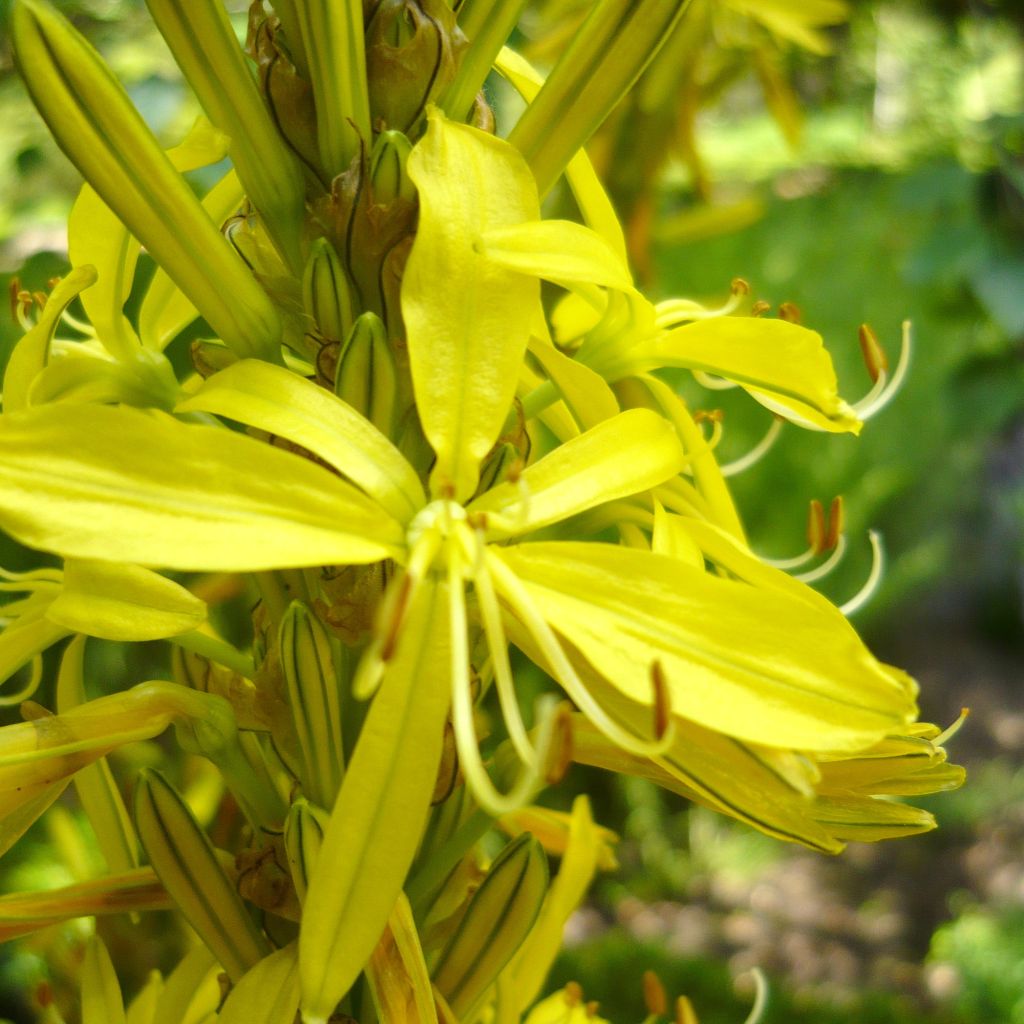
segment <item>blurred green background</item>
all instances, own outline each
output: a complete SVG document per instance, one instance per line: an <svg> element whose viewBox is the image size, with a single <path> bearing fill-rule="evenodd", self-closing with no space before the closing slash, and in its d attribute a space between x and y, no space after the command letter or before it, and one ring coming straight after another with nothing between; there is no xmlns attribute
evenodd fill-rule
<svg viewBox="0 0 1024 1024"><path fill-rule="evenodd" d="M868 527L882 531L889 559L883 585L854 621L881 657L907 668L921 681L923 717L946 724L966 705L973 711L951 754L970 769L967 788L929 801L942 827L929 835L876 847L857 844L833 861L776 843L646 786L579 770L573 781L593 792L598 818L621 832L621 871L602 879L589 906L573 922L556 980L577 980L612 1020L642 1019L641 973L655 967L671 992L690 995L704 1024L742 1021L750 1001L748 968L762 966L773 987L766 1022L1024 1023L1024 703L1020 698L1024 610L1024 10L1017 0L999 2L909 1L854 3L848 22L827 30L833 52L823 57L781 45L779 67L805 114L800 143L788 142L752 73L734 73L698 115L696 137L711 187L698 197L690 167L670 159L654 208L649 290L720 303L736 275L750 281L755 299L795 303L833 352L844 396L853 401L870 387L857 344L857 326L868 322L895 358L902 320L912 320L916 355L904 390L856 439L786 429L768 457L732 482L758 552L780 558L802 550L807 502L845 496L850 554L821 588L839 602L854 594L869 571ZM16 274L32 289L66 268L64 222L79 182L26 101L4 44L0 58L0 286ZM59 3L102 49L153 127L170 144L197 113L140 3L130 0ZM29 943L0 948L0 1018L34 1019L15 994L29 992L46 975L38 950ZM694 391L695 405L725 408L724 460L748 451L770 423L766 412L727 393ZM38 829L0 867L5 887L56 885L63 877ZM100 650L96 656L112 685L133 681L139 668ZM0 315L0 365L19 333L9 315ZM2 564L20 568L24 553L2 547Z"/></svg>

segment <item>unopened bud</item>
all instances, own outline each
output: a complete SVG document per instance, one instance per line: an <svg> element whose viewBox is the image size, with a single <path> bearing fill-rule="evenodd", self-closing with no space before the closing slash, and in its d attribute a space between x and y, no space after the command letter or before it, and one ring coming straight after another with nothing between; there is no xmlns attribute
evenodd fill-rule
<svg viewBox="0 0 1024 1024"><path fill-rule="evenodd" d="M514 482L520 475L522 468L522 460L518 448L510 442L504 441L499 443L486 458L482 467L476 494L478 496L483 494L507 480Z"/></svg>
<svg viewBox="0 0 1024 1024"><path fill-rule="evenodd" d="M873 329L868 324L861 324L858 333L858 337L863 359L873 382L877 381L880 375L889 369L888 358Z"/></svg>
<svg viewBox="0 0 1024 1024"><path fill-rule="evenodd" d="M394 425L398 382L398 370L383 322L375 313L368 312L361 315L354 323L341 351L335 377L335 393L374 424L385 435L390 436Z"/></svg>
<svg viewBox="0 0 1024 1024"><path fill-rule="evenodd" d="M200 376L206 379L238 361L238 355L226 346L215 342L196 340L191 343L190 352L193 367Z"/></svg>
<svg viewBox="0 0 1024 1024"><path fill-rule="evenodd" d="M303 274L303 299L306 311L313 319L325 339L340 340L346 337L355 317L352 294L348 279L337 252L328 240L322 237L314 243Z"/></svg>
<svg viewBox="0 0 1024 1024"><path fill-rule="evenodd" d="M370 159L370 181L374 204L387 205L397 199L412 201L416 198L416 190L406 171L406 164L412 146L408 138L399 131L387 130L380 133L374 145Z"/></svg>
<svg viewBox="0 0 1024 1024"><path fill-rule="evenodd" d="M284 837L285 851L294 886L300 902L304 902L308 888L308 882L321 847L328 819L327 813L300 797L292 804L285 822Z"/></svg>

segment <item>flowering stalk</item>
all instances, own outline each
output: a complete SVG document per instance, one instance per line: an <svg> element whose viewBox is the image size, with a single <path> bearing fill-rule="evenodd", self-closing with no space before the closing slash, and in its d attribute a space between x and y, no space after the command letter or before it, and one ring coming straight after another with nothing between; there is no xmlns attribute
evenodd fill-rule
<svg viewBox="0 0 1024 1024"><path fill-rule="evenodd" d="M821 337L793 321L739 314L750 288L739 281L718 310L680 299L654 304L636 288L615 213L582 147L686 14L685 2L601 0L547 80L503 45L523 4L429 0L253 5L246 58L218 4L149 0L155 19L210 118L165 156L93 51L42 0L16 0L13 25L19 62L45 119L88 182L72 217L72 271L40 304L14 296L25 330L5 373L0 435L0 527L14 539L63 559L63 568L2 576L0 591L21 594L4 605L0 671L38 682L41 652L71 634L54 715L27 702L22 723L0 729L0 845L10 846L75 777L89 819L115 834L104 850L112 875L52 895L0 900L0 932L21 933L81 913L175 905L199 938L162 990L147 986L125 1019L182 1019L182 1002L223 969L231 991L188 1011L225 1022L367 1020L554 1022L588 1015L575 989L540 999L565 923L597 871L614 867L610 835L595 826L582 797L568 816L531 806L575 761L645 778L777 837L834 854L851 838L884 839L933 827L929 814L891 799L959 785L938 728L916 723L916 684L869 653L839 608L750 550L715 454L721 414L689 408L660 372L683 369L708 388L741 387L778 419L810 429L854 433L892 397L907 361L889 376L878 338L863 333L876 385L862 403L845 403ZM224 789L212 847L208 818L153 769L135 780L135 824L128 820L106 753L174 725L184 755L201 754L215 764ZM87 637L172 643L175 679L89 700L82 653ZM788 566L821 575L843 554L841 513L814 509L809 551ZM498 136L482 85L492 61L529 103L508 140ZM254 597L251 640L218 636L206 605L248 588ZM100 946L92 945L81 981L96 1014L125 1011ZM162 350L200 316L215 336L192 344L192 370L178 375ZM135 324L124 312L139 243L158 261ZM214 162L227 150L235 166L200 202L179 170ZM540 200L565 172L583 221L544 219ZM541 699L525 707L513 646L547 679ZM647 982L652 1016L665 1016L665 994ZM153 870L136 867L136 834ZM178 757L165 767L175 779L189 777ZM89 324L68 311L81 293Z"/></svg>

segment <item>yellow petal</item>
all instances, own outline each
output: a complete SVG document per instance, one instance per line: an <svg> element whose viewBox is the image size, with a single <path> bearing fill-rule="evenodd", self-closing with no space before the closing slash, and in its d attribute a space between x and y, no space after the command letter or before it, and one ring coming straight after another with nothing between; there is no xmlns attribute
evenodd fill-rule
<svg viewBox="0 0 1024 1024"><path fill-rule="evenodd" d="M412 912L405 894L400 893L383 934L366 966L366 975L380 1021L400 1021L404 1024L437 1024L438 1019L429 976Z"/></svg>
<svg viewBox="0 0 1024 1024"><path fill-rule="evenodd" d="M417 848L435 785L449 703L448 596L445 586L425 580L406 614L394 658L386 664L385 674L362 729L329 822L307 892L299 940L304 1020L309 1024L323 1024L356 979L376 945L397 899Z"/></svg>
<svg viewBox="0 0 1024 1024"><path fill-rule="evenodd" d="M501 549L501 557L525 584L552 628L569 640L605 678L633 701L650 704L652 664L659 663L668 684L674 712L727 735L768 745L807 750L856 750L877 741L914 717L915 705L902 680L874 659L839 612L830 612L780 592L767 595L757 589L716 577L660 555L602 544L538 543Z"/></svg>
<svg viewBox="0 0 1024 1024"><path fill-rule="evenodd" d="M0 419L0 525L24 543L71 557L108 559L112 556L141 565L194 570L245 570L374 561L393 555L402 540L401 528L374 501L309 461L227 430L183 424L161 414L148 414L129 408L53 406Z"/></svg>
<svg viewBox="0 0 1024 1024"><path fill-rule="evenodd" d="M426 437L438 455L431 477L432 490L464 501L475 490L481 462L499 436L513 399L519 369L533 324L541 316L539 282L496 265L476 249L475 241L486 231L540 218L534 181L520 154L504 141L465 125L449 122L436 110L430 114L427 133L413 149L407 168L420 193L420 223L402 282L402 306L417 406Z"/></svg>
<svg viewBox="0 0 1024 1024"><path fill-rule="evenodd" d="M649 366L677 366L715 374L738 383L762 404L799 424L829 431L858 433L861 425L851 408L839 398L834 368L819 334L795 324L780 320L728 316L699 321L668 332L643 349Z"/></svg>
<svg viewBox="0 0 1024 1024"><path fill-rule="evenodd" d="M178 412L205 410L296 442L324 459L373 497L402 523L406 522L425 505L425 495L415 471L389 439L348 404L318 385L284 368L255 360L241 360L209 378L194 395L178 405Z"/></svg>
<svg viewBox="0 0 1024 1024"><path fill-rule="evenodd" d="M71 631L112 640L138 641L166 638L195 628L206 620L206 604L178 584L150 570L126 564L72 558L65 561L63 589L47 612L50 619Z"/></svg>
<svg viewBox="0 0 1024 1024"><path fill-rule="evenodd" d="M550 343L531 338L529 352L540 365L544 373L554 384L565 403L584 431L616 415L620 410L614 394L608 384L595 372L583 364L565 355Z"/></svg>
<svg viewBox="0 0 1024 1024"><path fill-rule="evenodd" d="M567 518L596 505L648 489L677 474L685 463L685 457L670 423L649 410L635 409L619 414L560 446L523 472L517 481L504 483L487 492L468 506L469 511L487 513L489 530L493 536L508 536L528 532Z"/></svg>
<svg viewBox="0 0 1024 1024"><path fill-rule="evenodd" d="M217 1024L276 1024L293 1020L299 1006L299 987L297 945L293 942L259 961L242 977L229 994L217 1019Z"/></svg>
<svg viewBox="0 0 1024 1024"><path fill-rule="evenodd" d="M120 986L108 951L98 936L94 935L87 941L81 976L82 1000L82 1024L125 1024L125 1011Z"/></svg>

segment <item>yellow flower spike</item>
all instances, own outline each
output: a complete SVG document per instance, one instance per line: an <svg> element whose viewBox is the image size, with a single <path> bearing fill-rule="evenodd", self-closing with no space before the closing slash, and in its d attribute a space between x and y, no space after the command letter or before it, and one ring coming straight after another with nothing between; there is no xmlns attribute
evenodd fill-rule
<svg viewBox="0 0 1024 1024"><path fill-rule="evenodd" d="M142 565L193 570L253 570L306 565L371 562L396 554L401 536L400 525L364 494L312 463L228 430L184 424L159 413L145 413L128 408L54 406L0 418L0 526L26 544L73 558L110 558L110 516L117 516L117 556Z"/></svg>
<svg viewBox="0 0 1024 1024"><path fill-rule="evenodd" d="M139 866L138 841L120 791L105 757L100 757L96 762L81 769L74 777L74 783L80 802L92 828L101 852L110 872L114 873L131 871ZM63 655L57 681L57 708L59 713L64 713L86 702L84 683L84 660L85 636L78 636L71 641Z"/></svg>
<svg viewBox="0 0 1024 1024"><path fill-rule="evenodd" d="M407 171L420 192L420 223L402 282L402 302L416 402L424 433L438 456L431 475L432 493L464 501L475 491L480 465L500 433L514 396L517 374L533 326L541 318L539 282L496 265L476 249L475 242L485 231L539 219L539 203L529 170L517 151L506 143L473 128L447 121L438 110L430 111L427 133L413 149Z"/></svg>
<svg viewBox="0 0 1024 1024"><path fill-rule="evenodd" d="M222 4L217 0L146 0L150 12L179 67L214 125L229 137L229 154L247 193L294 273L301 270L301 235L305 204L305 185L299 160L284 142L258 90L254 78Z"/></svg>
<svg viewBox="0 0 1024 1024"><path fill-rule="evenodd" d="M215 955L231 979L236 982L270 951L269 944L253 923L250 913L237 894L234 884L225 874L210 843L182 799L159 773L151 769L144 769L136 785L134 805L136 826L145 851L160 880L192 927Z"/></svg>
<svg viewBox="0 0 1024 1024"><path fill-rule="evenodd" d="M107 949L99 937L94 935L87 941L81 976L82 998L82 1024L125 1024L125 1010L119 982Z"/></svg>
<svg viewBox="0 0 1024 1024"><path fill-rule="evenodd" d="M292 0L291 6L301 34L301 47L307 61L316 110L318 143L321 166L328 182L346 170L362 145L369 145L371 138L370 108L368 94L362 5L358 3L326 4L319 0Z"/></svg>
<svg viewBox="0 0 1024 1024"><path fill-rule="evenodd" d="M303 1020L308 1024L324 1024L358 976L381 935L412 862L429 809L442 750L445 720L449 704L449 633L447 587L431 579L423 580L407 609L397 647L385 666L384 676L361 731L324 835L323 844L309 883L299 938Z"/></svg>
<svg viewBox="0 0 1024 1024"><path fill-rule="evenodd" d="M61 16L37 0L17 0L10 17L16 56L30 94L63 149L93 187L196 305L216 333L238 353L279 359L280 322L266 295L205 213L183 178L172 166L125 93L93 49Z"/></svg>
<svg viewBox="0 0 1024 1024"><path fill-rule="evenodd" d="M229 994L217 1017L217 1024L280 1024L293 1021L298 1010L300 998L297 951L297 945L293 942L258 961L238 982Z"/></svg>
<svg viewBox="0 0 1024 1024"><path fill-rule="evenodd" d="M63 313L76 296L96 282L98 276L94 266L82 266L74 269L55 287L47 299L39 320L16 344L10 356L4 373L2 396L4 413L12 413L28 408L30 387L48 363L51 343Z"/></svg>
<svg viewBox="0 0 1024 1024"><path fill-rule="evenodd" d="M547 861L540 844L527 832L505 846L491 866L483 882L470 901L457 930L441 954L432 972L434 983L458 1018L465 1018L528 936L541 909L548 886Z"/></svg>
<svg viewBox="0 0 1024 1024"><path fill-rule="evenodd" d="M325 628L306 606L296 601L291 604L282 620L279 635L279 655L302 763L300 778L304 789L310 800L324 808L332 806L344 773L344 760L339 690L329 637Z"/></svg>
<svg viewBox="0 0 1024 1024"><path fill-rule="evenodd" d="M688 0L600 0L574 37L544 85L510 134L509 141L523 152L536 179L540 196L546 195L577 150L583 146L639 76L684 14Z"/></svg>

